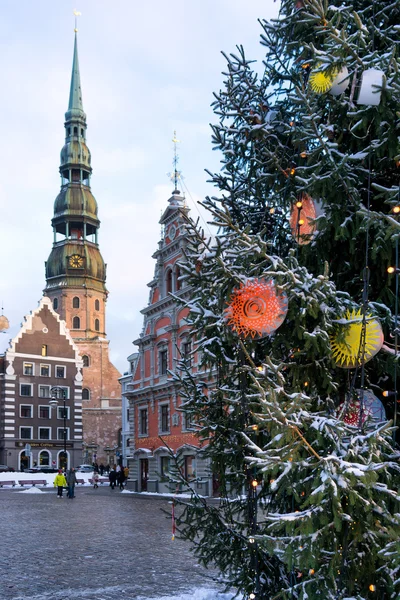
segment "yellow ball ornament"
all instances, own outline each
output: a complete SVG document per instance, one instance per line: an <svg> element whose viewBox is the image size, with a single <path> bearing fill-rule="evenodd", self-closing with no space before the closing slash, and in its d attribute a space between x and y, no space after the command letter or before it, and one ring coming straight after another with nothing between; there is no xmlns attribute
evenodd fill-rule
<svg viewBox="0 0 400 600"><path fill-rule="evenodd" d="M384 340L382 328L378 320L374 318L370 314L366 316L365 346L364 361L362 359L362 349L360 348L362 340L363 315L361 309L353 309L347 311L344 318L340 322L345 328L339 327L330 337L331 346L334 360L338 366L345 368L354 368L366 363L376 355L382 347Z"/></svg>
<svg viewBox="0 0 400 600"><path fill-rule="evenodd" d="M334 80L335 80L338 74L338 68L334 68L329 70L317 70L312 72L309 79L309 84L313 92L319 94L323 94L327 92L332 88ZM321 65L317 65L316 69L319 69Z"/></svg>

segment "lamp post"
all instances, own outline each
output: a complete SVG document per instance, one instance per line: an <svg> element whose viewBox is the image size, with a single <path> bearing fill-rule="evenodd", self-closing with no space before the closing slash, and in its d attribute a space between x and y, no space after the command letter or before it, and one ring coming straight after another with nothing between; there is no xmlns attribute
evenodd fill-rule
<svg viewBox="0 0 400 600"><path fill-rule="evenodd" d="M68 465L66 446L66 432L66 396L65 389L59 386L55 386L51 388L51 398L49 402L50 407L57 407L60 399L63 401L63 462L63 466L66 468Z"/></svg>

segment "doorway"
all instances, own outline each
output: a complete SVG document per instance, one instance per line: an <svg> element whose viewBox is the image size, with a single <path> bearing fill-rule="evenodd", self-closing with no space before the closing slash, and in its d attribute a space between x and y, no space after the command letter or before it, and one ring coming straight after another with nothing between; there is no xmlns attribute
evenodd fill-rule
<svg viewBox="0 0 400 600"><path fill-rule="evenodd" d="M141 483L141 491L147 491L147 485L149 473L149 460L147 459L140 459L140 463Z"/></svg>
<svg viewBox="0 0 400 600"><path fill-rule="evenodd" d="M29 468L30 466L30 457L26 456L25 451L22 451L20 455L20 463L19 470L23 472L24 470Z"/></svg>

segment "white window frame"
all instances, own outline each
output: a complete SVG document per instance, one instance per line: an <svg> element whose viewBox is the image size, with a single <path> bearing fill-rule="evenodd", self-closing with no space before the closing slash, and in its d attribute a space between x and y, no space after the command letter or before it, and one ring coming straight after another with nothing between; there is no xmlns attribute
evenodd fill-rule
<svg viewBox="0 0 400 600"><path fill-rule="evenodd" d="M38 419L42 419L44 420L51 419L51 407L48 405L38 405ZM43 408L41 407L48 409L49 411L49 417L41 417L40 414L40 408Z"/></svg>
<svg viewBox="0 0 400 600"><path fill-rule="evenodd" d="M19 438L22 440L32 440L33 438L33 426L26 426L24 425L19 427ZM31 434L29 438L22 437L21 432L21 431L23 428L26 429L30 429L30 432Z"/></svg>
<svg viewBox="0 0 400 600"><path fill-rule="evenodd" d="M33 404L22 404L22 402L19 406L19 417L22 419L29 419L33 418ZM29 417L22 416L22 410L21 412L22 407L30 407L31 409L31 416Z"/></svg>
<svg viewBox="0 0 400 600"><path fill-rule="evenodd" d="M65 379L66 377L66 366L64 365L55 365L55 369L54 374L55 378L60 379ZM64 373L63 377L59 377L57 374L57 370L58 368L62 368Z"/></svg>
<svg viewBox="0 0 400 600"><path fill-rule="evenodd" d="M57 420L63 420L64 418L63 414L64 412L64 407L63 405L61 406L57 406ZM66 413L66 420L69 420L70 418L70 407L68 406L65 407Z"/></svg>
<svg viewBox="0 0 400 600"><path fill-rule="evenodd" d="M23 364L23 375L26 376L34 376L35 374L35 363L31 362L28 362L24 361ZM26 374L25 369L27 365L31 366L32 368L32 373L27 373Z"/></svg>
<svg viewBox="0 0 400 600"><path fill-rule="evenodd" d="M167 345L163 345L158 347L158 376L161 377L167 377L168 375L169 363L169 354L168 347ZM162 356L165 352L166 356L166 370L164 374L162 371L162 364L163 366Z"/></svg>
<svg viewBox="0 0 400 600"><path fill-rule="evenodd" d="M19 394L19 396L24 398L33 397L33 384L29 383L20 383ZM30 388L30 392L32 392L28 395L23 395L21 392L22 386L29 386Z"/></svg>
<svg viewBox="0 0 400 600"><path fill-rule="evenodd" d="M40 376L42 377L46 377L46 378L51 376L51 365L46 363L40 363ZM43 375L42 372L42 367L47 367L49 370L49 375Z"/></svg>
<svg viewBox="0 0 400 600"><path fill-rule="evenodd" d="M57 440L59 441L63 441L64 439L64 427L57 427ZM65 428L66 432L66 440L70 440L70 428L68 427Z"/></svg>
<svg viewBox="0 0 400 600"><path fill-rule="evenodd" d="M43 426L38 426L38 440L44 441L48 441L52 440L52 429L51 427ZM42 430L48 430L49 432L49 437L47 438L41 438L40 435L40 430L44 429Z"/></svg>
<svg viewBox="0 0 400 600"><path fill-rule="evenodd" d="M51 398L51 386L49 385L42 384L38 384L38 397L41 398ZM41 388L46 388L48 391L48 395L41 395Z"/></svg>

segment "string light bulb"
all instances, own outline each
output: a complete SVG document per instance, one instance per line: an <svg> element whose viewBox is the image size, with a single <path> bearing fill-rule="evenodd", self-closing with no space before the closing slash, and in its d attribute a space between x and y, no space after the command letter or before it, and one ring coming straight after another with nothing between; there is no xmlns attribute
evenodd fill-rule
<svg viewBox="0 0 400 600"><path fill-rule="evenodd" d="M256 597L254 593L252 593L249 595L249 599L251 600L254 600Z"/></svg>
<svg viewBox="0 0 400 600"><path fill-rule="evenodd" d="M315 570L312 568L310 569L309 570L309 575L313 575L315 574Z"/></svg>
<svg viewBox="0 0 400 600"><path fill-rule="evenodd" d="M296 203L296 207L299 209L301 209L303 205L304 204L300 201L297 201Z"/></svg>
<svg viewBox="0 0 400 600"><path fill-rule="evenodd" d="M249 542L250 544L254 544L255 542L255 538L253 537L249 537Z"/></svg>
<svg viewBox="0 0 400 600"><path fill-rule="evenodd" d="M300 153L300 157L302 158L306 158L307 157L307 153L304 151Z"/></svg>
<svg viewBox="0 0 400 600"><path fill-rule="evenodd" d="M275 212L275 208L271 208L269 211L270 214L274 214Z"/></svg>
<svg viewBox="0 0 400 600"><path fill-rule="evenodd" d="M304 225L304 219L299 219L298 222L298 224L301 225L299 226Z"/></svg>
<svg viewBox="0 0 400 600"><path fill-rule="evenodd" d="M373 592L374 591L376 591L376 586L374 584L370 584L369 586L369 590Z"/></svg>
<svg viewBox="0 0 400 600"><path fill-rule="evenodd" d="M395 206L392 208L392 212L395 214L399 214L400 212L400 206Z"/></svg>
<svg viewBox="0 0 400 600"><path fill-rule="evenodd" d="M258 485L258 482L255 478L254 480L252 480L251 484L255 489Z"/></svg>
<svg viewBox="0 0 400 600"><path fill-rule="evenodd" d="M393 273L399 274L400 273L400 269L392 266L390 266L387 268L387 272L390 274L394 274Z"/></svg>

